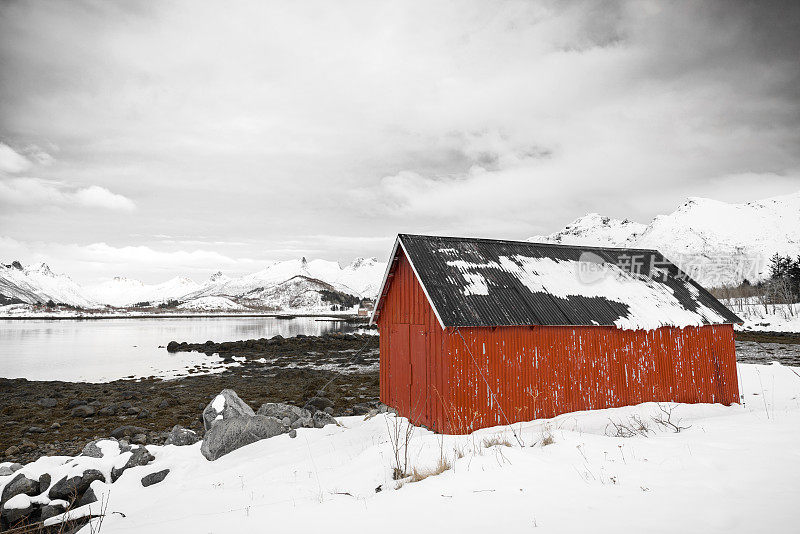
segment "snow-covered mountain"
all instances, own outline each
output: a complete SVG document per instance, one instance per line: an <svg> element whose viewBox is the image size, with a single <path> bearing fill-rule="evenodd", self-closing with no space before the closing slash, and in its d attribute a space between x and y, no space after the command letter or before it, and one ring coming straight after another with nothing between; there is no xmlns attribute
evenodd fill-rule
<svg viewBox="0 0 800 534"><path fill-rule="evenodd" d="M657 249L702 284L709 287L738 284L745 279L754 282L768 276L769 258L774 254L800 256L800 192L793 194L740 204L732 204L704 198L690 198L670 214L657 216L647 225L613 219L592 214L577 219L562 230L548 235L531 237L528 241L554 243Z"/></svg>
<svg viewBox="0 0 800 534"><path fill-rule="evenodd" d="M111 280L88 288L87 292L95 301L114 306L130 306L144 302L159 303L171 300L179 300L185 295L198 289L200 285L188 278L182 277L175 277L163 283L150 285L137 280L121 277L116 277Z"/></svg>
<svg viewBox="0 0 800 534"><path fill-rule="evenodd" d="M332 306L351 307L363 297L375 297L386 265L375 258L358 258L343 268L335 261L301 259L272 262L260 271L238 278L232 278L219 271L203 282L199 283L188 278L176 277L160 284L146 284L138 280L120 277L89 287L83 288L64 275L56 275L44 264L26 267L17 262L6 265L0 264L0 305L13 303L42 304L50 300L58 304L67 304L84 308L98 308L108 305L116 307L131 307L141 303L148 303L153 306L172 301L180 301L179 309L196 310L235 310L250 307L279 310L330 310Z"/></svg>
<svg viewBox="0 0 800 534"><path fill-rule="evenodd" d="M273 262L263 270L238 278L229 278L219 273L213 276L197 290L183 296L183 300L214 296L224 297L269 307L292 308L290 309L320 307L321 292L332 292L355 297L375 297L386 265L375 258L358 258L343 268L336 262L321 260L309 260L301 259Z"/></svg>
<svg viewBox="0 0 800 534"><path fill-rule="evenodd" d="M66 275L53 273L47 265L43 263L33 266L24 266L15 261L10 264L0 264L0 304L18 302L29 304L42 304L52 301L57 304L64 304L86 308L95 307L96 303L89 297L81 287Z"/></svg>
<svg viewBox="0 0 800 534"><path fill-rule="evenodd" d="M529 241L576 245L584 245L614 247L631 241L645 230L648 226L627 219L621 220L608 217L595 213L590 213L575 220L559 231L545 236L536 236L529 238Z"/></svg>

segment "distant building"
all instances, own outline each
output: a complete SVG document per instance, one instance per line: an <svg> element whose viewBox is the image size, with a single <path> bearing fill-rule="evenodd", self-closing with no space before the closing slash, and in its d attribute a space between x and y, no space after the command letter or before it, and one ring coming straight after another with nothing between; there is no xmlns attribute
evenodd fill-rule
<svg viewBox="0 0 800 534"><path fill-rule="evenodd" d="M371 315L374 309L375 305L375 301L371 299L362 299L359 305L358 316L367 317Z"/></svg>
<svg viewBox="0 0 800 534"><path fill-rule="evenodd" d="M479 428L549 417L567 412L638 404L649 401L703 402L729 404L739 402L733 327L740 319L655 250L612 249L479 239L400 235L396 240L371 320L380 330L380 399L416 424L444 433L467 433Z"/></svg>

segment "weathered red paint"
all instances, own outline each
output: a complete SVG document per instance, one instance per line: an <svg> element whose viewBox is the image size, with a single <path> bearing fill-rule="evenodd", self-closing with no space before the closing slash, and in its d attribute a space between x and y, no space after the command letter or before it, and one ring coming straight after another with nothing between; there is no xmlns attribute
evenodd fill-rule
<svg viewBox="0 0 800 534"><path fill-rule="evenodd" d="M398 263L392 274L377 322L380 333L380 401L395 408L414 423L445 433L468 433L479 428L554 416L566 412L631 405L651 401L701 402L731 404L739 401L733 329L729 324L686 328L663 327L656 330L624 330L606 326L533 326L458 328L442 329L406 257L398 250Z"/></svg>

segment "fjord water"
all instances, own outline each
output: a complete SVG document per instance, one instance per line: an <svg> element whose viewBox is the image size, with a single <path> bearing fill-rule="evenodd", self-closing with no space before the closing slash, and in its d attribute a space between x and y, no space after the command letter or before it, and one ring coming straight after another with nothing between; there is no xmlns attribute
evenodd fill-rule
<svg viewBox="0 0 800 534"><path fill-rule="evenodd" d="M197 317L193 318L154 318L67 320L0 320L0 377L36 380L50 380L102 382L131 377L161 376L167 378L185 375L190 367L203 372L211 372L224 368L220 357L194 353L168 353L164 347L172 340L196 343L211 340L217 342L271 337L277 335L288 337L300 334L317 335L335 331L355 332L359 327L339 321L321 321L311 317L300 317L292 319L279 319L272 317Z"/></svg>

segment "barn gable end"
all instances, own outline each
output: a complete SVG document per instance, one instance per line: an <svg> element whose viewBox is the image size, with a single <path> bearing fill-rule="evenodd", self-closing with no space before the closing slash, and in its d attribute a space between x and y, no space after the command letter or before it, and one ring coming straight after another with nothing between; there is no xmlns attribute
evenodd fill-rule
<svg viewBox="0 0 800 534"><path fill-rule="evenodd" d="M380 398L383 403L395 407L402 413L411 415L412 420L434 429L444 418L441 402L435 402L440 398L446 398L449 382L446 372L447 366L442 364L442 359L446 357L444 332L412 267L402 249L398 249L386 277L389 282L382 293L381 303L385 311L375 321L380 331Z"/></svg>

